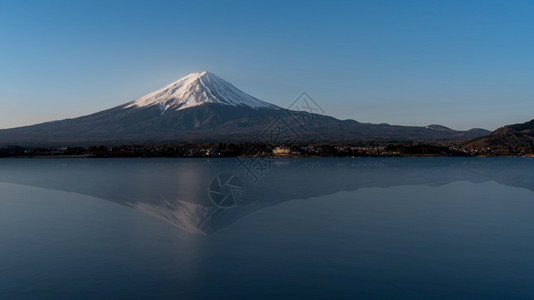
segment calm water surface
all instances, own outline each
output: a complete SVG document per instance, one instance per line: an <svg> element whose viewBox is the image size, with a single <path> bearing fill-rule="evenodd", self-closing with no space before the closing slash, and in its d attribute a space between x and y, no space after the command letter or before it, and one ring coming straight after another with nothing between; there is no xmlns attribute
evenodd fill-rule
<svg viewBox="0 0 534 300"><path fill-rule="evenodd" d="M0 299L116 299L149 298L155 299L274 298L421 299L534 299L534 159L518 158L357 158L353 159L283 159L267 162L215 159L0 159Z"/></svg>

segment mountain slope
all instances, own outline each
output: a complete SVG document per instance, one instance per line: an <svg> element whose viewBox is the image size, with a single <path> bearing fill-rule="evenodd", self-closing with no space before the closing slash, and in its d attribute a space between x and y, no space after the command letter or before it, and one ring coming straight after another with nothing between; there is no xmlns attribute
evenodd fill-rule
<svg viewBox="0 0 534 300"><path fill-rule="evenodd" d="M534 154L534 120L519 124L507 125L496 130L489 135L477 138L467 143L464 147L466 149L489 154Z"/></svg>
<svg viewBox="0 0 534 300"><path fill-rule="evenodd" d="M408 141L431 142L442 142L471 139L490 133L484 130L457 131L438 125L424 127L406 126L394 126L386 124L365 124L352 120L339 120L329 116L313 114L303 111L287 110L257 99L241 91L229 83L213 74L205 72L191 74L159 90L120 106L82 117L4 130L0 130L0 145L44 146L137 143L229 142L243 142L258 141L272 143L295 142L341 142L354 143L375 141L384 142L404 142ZM285 134L285 140L272 140L274 131Z"/></svg>

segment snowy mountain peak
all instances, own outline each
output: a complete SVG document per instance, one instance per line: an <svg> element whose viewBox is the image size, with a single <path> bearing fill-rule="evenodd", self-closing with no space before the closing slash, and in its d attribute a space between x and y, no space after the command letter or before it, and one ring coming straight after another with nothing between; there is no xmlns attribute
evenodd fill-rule
<svg viewBox="0 0 534 300"><path fill-rule="evenodd" d="M212 73L205 71L190 74L170 84L163 88L146 95L127 104L125 108L136 107L158 106L162 114L168 110L180 110L197 106L208 103L215 103L234 106L247 106L253 108L267 108L278 109L278 107L269 103L262 101L243 92L231 84Z"/></svg>

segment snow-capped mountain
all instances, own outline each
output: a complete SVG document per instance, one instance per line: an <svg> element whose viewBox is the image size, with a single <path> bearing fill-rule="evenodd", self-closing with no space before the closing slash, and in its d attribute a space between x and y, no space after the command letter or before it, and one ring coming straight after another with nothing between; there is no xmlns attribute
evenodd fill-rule
<svg viewBox="0 0 534 300"><path fill-rule="evenodd" d="M221 104L235 106L245 106L253 108L266 108L279 109L274 105L260 100L245 93L226 81L215 75L206 71L190 74L160 89L135 100L125 106L125 108L136 107L136 108L157 106L163 114L166 110L181 110L209 103L214 104Z"/></svg>
<svg viewBox="0 0 534 300"><path fill-rule="evenodd" d="M427 127L399 126L384 124L365 124L352 120L340 120L326 115L310 114L309 112L284 109L249 95L214 74L207 72L199 72L190 74L160 89L125 104L86 116L75 118L10 129L0 130L0 146L11 145L36 146L114 144L137 143L189 143L212 142L249 142L253 141L275 143L280 141L265 140L266 136L274 137L284 133L291 135L291 141L296 143L341 142L359 143L373 141L421 141L426 142L439 141L466 140L490 133L483 130L458 131L452 130L434 130L435 125Z"/></svg>

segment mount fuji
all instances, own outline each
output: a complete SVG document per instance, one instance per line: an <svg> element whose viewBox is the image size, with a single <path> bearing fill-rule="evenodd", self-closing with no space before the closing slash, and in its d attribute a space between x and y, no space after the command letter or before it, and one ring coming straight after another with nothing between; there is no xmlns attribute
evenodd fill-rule
<svg viewBox="0 0 534 300"><path fill-rule="evenodd" d="M424 127L360 123L353 120L341 120L328 116L298 109L285 109L261 100L247 94L216 75L208 72L199 72L190 74L160 89L125 104L86 116L22 127L0 130L0 145L41 146L80 146L100 144L153 143L249 142L275 142L266 140L266 134L270 130L284 131L290 135L290 142L301 143L332 142L358 143L371 141L386 142L405 142L409 141L432 142L441 142L467 140L489 134L485 129L474 129L467 131L457 131L438 125L431 125Z"/></svg>
<svg viewBox="0 0 534 300"><path fill-rule="evenodd" d="M139 108L157 106L163 115L168 110L181 110L205 104L220 104L234 106L234 107L243 106L253 108L265 108L278 109L278 107L269 103L257 99L243 92L214 74L205 71L190 74L179 80L161 89L133 101L125 106L128 108Z"/></svg>

